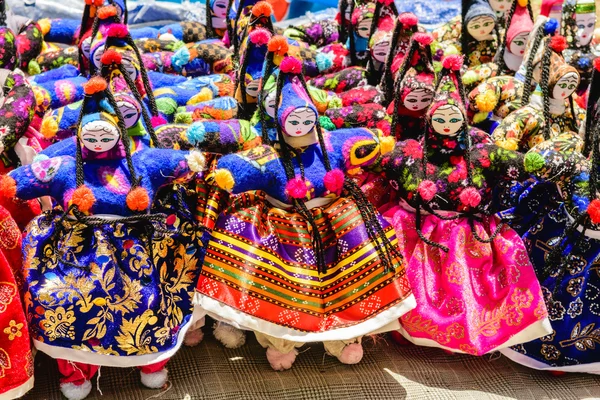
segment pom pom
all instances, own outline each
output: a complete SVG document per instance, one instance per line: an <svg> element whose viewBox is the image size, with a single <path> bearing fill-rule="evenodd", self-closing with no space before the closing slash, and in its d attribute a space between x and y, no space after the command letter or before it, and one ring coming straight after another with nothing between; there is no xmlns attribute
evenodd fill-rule
<svg viewBox="0 0 600 400"><path fill-rule="evenodd" d="M528 0L518 0L518 5L522 7L527 7L528 3Z"/></svg>
<svg viewBox="0 0 600 400"><path fill-rule="evenodd" d="M289 49L289 45L286 38L280 35L271 37L268 43L268 51L274 53L278 55L283 56L287 53Z"/></svg>
<svg viewBox="0 0 600 400"><path fill-rule="evenodd" d="M189 143L193 146L197 146L203 142L205 138L205 130L204 123L199 122L193 124L189 126L186 132L186 137Z"/></svg>
<svg viewBox="0 0 600 400"><path fill-rule="evenodd" d="M101 59L101 63L104 65L108 65L115 64L120 65L122 62L122 55L118 52L112 49L108 49L102 54Z"/></svg>
<svg viewBox="0 0 600 400"><path fill-rule="evenodd" d="M525 156L524 163L525 171L529 173L534 173L538 171L544 167L545 163L544 157L538 153L529 151Z"/></svg>
<svg viewBox="0 0 600 400"><path fill-rule="evenodd" d="M224 169L217 169L214 174L214 180L217 185L222 189L230 192L233 188L235 183L234 179L232 175L228 170Z"/></svg>
<svg viewBox="0 0 600 400"><path fill-rule="evenodd" d="M190 112L179 112L175 115L174 119L174 123L179 124L183 124L188 125L192 123L193 122L192 113Z"/></svg>
<svg viewBox="0 0 600 400"><path fill-rule="evenodd" d="M456 71L459 71L462 66L463 61L463 57L462 56L457 54L452 54L454 55L448 55L444 58L442 62L443 68Z"/></svg>
<svg viewBox="0 0 600 400"><path fill-rule="evenodd" d="M462 80L463 84L469 86L475 84L479 78L479 77L476 72L472 70L469 70L463 75Z"/></svg>
<svg viewBox="0 0 600 400"><path fill-rule="evenodd" d="M408 12L407 12L400 14L398 17L398 22L402 24L404 29L407 29L417 25L418 23L418 19L416 15L412 13Z"/></svg>
<svg viewBox="0 0 600 400"><path fill-rule="evenodd" d="M169 97L162 97L157 99L156 100L157 108L160 113L166 115L170 115L174 114L177 110L177 104L175 100Z"/></svg>
<svg viewBox="0 0 600 400"><path fill-rule="evenodd" d="M47 139L51 139L54 138L59 128L57 120L54 116L43 118L40 129L40 133Z"/></svg>
<svg viewBox="0 0 600 400"><path fill-rule="evenodd" d="M190 61L191 55L188 48L186 47L182 47L172 56L171 61L172 65L178 69L181 70L183 66L187 64Z"/></svg>
<svg viewBox="0 0 600 400"><path fill-rule="evenodd" d="M423 180L419 185L417 189L420 196L424 201L428 202L432 200L437 193L437 186L433 181L429 180Z"/></svg>
<svg viewBox="0 0 600 400"><path fill-rule="evenodd" d="M286 188L286 193L292 198L297 199L301 199L306 197L308 191L307 186L305 180L300 177L296 177L288 181Z"/></svg>
<svg viewBox="0 0 600 400"><path fill-rule="evenodd" d="M113 17L117 15L117 10L116 6L112 5L108 5L98 9L97 14L99 19L101 20L105 20L109 18Z"/></svg>
<svg viewBox="0 0 600 400"><path fill-rule="evenodd" d="M378 2L386 6L390 6L392 4L394 0L378 0Z"/></svg>
<svg viewBox="0 0 600 400"><path fill-rule="evenodd" d="M71 203L77 206L80 211L85 213L89 212L95 203L96 199L91 189L84 185L77 188L73 193L71 199Z"/></svg>
<svg viewBox="0 0 600 400"><path fill-rule="evenodd" d="M325 116L320 116L319 119L319 123L322 128L323 129L327 131L333 131L337 129L329 117Z"/></svg>
<svg viewBox="0 0 600 400"><path fill-rule="evenodd" d="M322 73L329 70L332 66L333 62L329 55L328 55L324 53L317 53L316 58L316 62L318 70Z"/></svg>
<svg viewBox="0 0 600 400"><path fill-rule="evenodd" d="M105 2L102 0L85 0L86 5L90 6L94 6L98 7L103 6L101 5Z"/></svg>
<svg viewBox="0 0 600 400"><path fill-rule="evenodd" d="M51 23L50 19L46 18L44 18L37 21L37 22L41 30L43 36L44 34L44 36L50 31L51 27Z"/></svg>
<svg viewBox="0 0 600 400"><path fill-rule="evenodd" d="M300 74L302 71L302 64L300 60L294 57L288 56L283 59L280 65L280 69L282 73Z"/></svg>
<svg viewBox="0 0 600 400"><path fill-rule="evenodd" d="M600 200L596 199L593 199L587 209L587 212L591 219L592 223L596 224L600 223Z"/></svg>
<svg viewBox="0 0 600 400"><path fill-rule="evenodd" d="M155 116L154 115L151 119L151 124L153 128L167 124L167 123L166 119L159 115Z"/></svg>
<svg viewBox="0 0 600 400"><path fill-rule="evenodd" d="M489 119L490 115L490 113L488 112L477 112L479 113L475 113L473 117L473 122L474 124L478 124L483 122Z"/></svg>
<svg viewBox="0 0 600 400"><path fill-rule="evenodd" d="M412 35L413 40L424 46L430 45L433 41L433 37L429 34L420 32L417 32Z"/></svg>
<svg viewBox="0 0 600 400"><path fill-rule="evenodd" d="M253 6L251 11L253 16L256 17L269 17L272 15L273 11L272 7L268 2L264 1L259 1Z"/></svg>
<svg viewBox="0 0 600 400"><path fill-rule="evenodd" d="M127 194L126 201L128 208L133 211L143 211L149 208L150 203L150 199L148 193L146 189L142 187L136 187Z"/></svg>
<svg viewBox="0 0 600 400"><path fill-rule="evenodd" d="M452 44L448 44L443 51L443 53L445 56L452 55L459 55L461 54L457 47Z"/></svg>
<svg viewBox="0 0 600 400"><path fill-rule="evenodd" d="M250 33L249 36L249 40L254 44L258 46L262 46L268 44L271 37L271 33L266 29L262 28L258 28Z"/></svg>
<svg viewBox="0 0 600 400"><path fill-rule="evenodd" d="M190 170L196 172L201 172L205 170L206 164L206 159L204 155L201 151L192 150L189 154L185 156L187 161L188 166Z"/></svg>
<svg viewBox="0 0 600 400"><path fill-rule="evenodd" d="M481 196L479 192L473 187L467 187L460 193L459 198L462 204L469 207L474 208L480 204L481 200Z"/></svg>
<svg viewBox="0 0 600 400"><path fill-rule="evenodd" d="M593 64L596 71L600 72L600 57L596 57L598 58L595 58Z"/></svg>
<svg viewBox="0 0 600 400"><path fill-rule="evenodd" d="M395 139L391 136L383 136L385 137L380 137L380 151L381 155L384 155L389 153L394 150L395 143Z"/></svg>
<svg viewBox="0 0 600 400"><path fill-rule="evenodd" d="M107 37L124 38L125 38L129 33L127 26L123 24L113 24L108 28L107 33Z"/></svg>
<svg viewBox="0 0 600 400"><path fill-rule="evenodd" d="M554 51L558 53L562 53L567 47L567 42L565 37L561 35L556 35L551 38L550 42L550 46Z"/></svg>
<svg viewBox="0 0 600 400"><path fill-rule="evenodd" d="M344 173L339 169L336 169L329 171L325 174L324 181L325 188L332 193L340 194L342 189L344 185L345 177Z"/></svg>
<svg viewBox="0 0 600 400"><path fill-rule="evenodd" d="M7 175L5 175L0 177L0 197L7 199L14 199L16 195L17 191L16 182L13 178Z"/></svg>
<svg viewBox="0 0 600 400"><path fill-rule="evenodd" d="M103 91L107 89L107 83L105 79L99 76L93 76L89 81L84 84L84 93L88 95L90 95L98 93Z"/></svg>
<svg viewBox="0 0 600 400"><path fill-rule="evenodd" d="M557 20L553 18L550 18L544 25L544 35L554 35L556 32L559 26L559 24Z"/></svg>
<svg viewBox="0 0 600 400"><path fill-rule="evenodd" d="M488 113L493 111L496 106L498 102L498 97L494 91L489 89L477 95L475 101L477 108L480 112Z"/></svg>

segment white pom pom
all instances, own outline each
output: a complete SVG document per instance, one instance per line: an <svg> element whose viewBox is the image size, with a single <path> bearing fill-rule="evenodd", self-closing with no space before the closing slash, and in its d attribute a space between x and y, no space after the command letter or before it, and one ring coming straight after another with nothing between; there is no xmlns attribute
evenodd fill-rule
<svg viewBox="0 0 600 400"><path fill-rule="evenodd" d="M206 165L206 159L203 152L196 150L192 150L186 157L187 162L189 167L191 171L197 172L201 172L205 169Z"/></svg>

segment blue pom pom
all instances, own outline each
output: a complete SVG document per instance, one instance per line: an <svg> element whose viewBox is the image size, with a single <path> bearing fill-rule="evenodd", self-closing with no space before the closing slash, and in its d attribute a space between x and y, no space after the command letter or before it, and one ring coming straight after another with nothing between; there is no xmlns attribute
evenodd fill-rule
<svg viewBox="0 0 600 400"><path fill-rule="evenodd" d="M186 131L186 136L188 141L191 145L196 146L200 144L204 141L205 135L205 130L203 122L193 123Z"/></svg>
<svg viewBox="0 0 600 400"><path fill-rule="evenodd" d="M190 61L190 57L191 57L190 53L187 47L181 47L172 57L171 62L178 72Z"/></svg>
<svg viewBox="0 0 600 400"><path fill-rule="evenodd" d="M553 18L551 18L545 23L544 28L544 34L547 35L554 35L558 28L559 24L557 20Z"/></svg>
<svg viewBox="0 0 600 400"><path fill-rule="evenodd" d="M577 64L578 68L582 70L586 70L590 68L591 67L591 63L589 58L585 57L578 59Z"/></svg>
<svg viewBox="0 0 600 400"><path fill-rule="evenodd" d="M328 55L322 53L318 53L316 57L316 63L319 71L322 72L328 70L333 64L332 60L330 59Z"/></svg>
<svg viewBox="0 0 600 400"><path fill-rule="evenodd" d="M575 195L573 195L573 201L578 209L580 213L586 212L589 205L589 200L588 198Z"/></svg>

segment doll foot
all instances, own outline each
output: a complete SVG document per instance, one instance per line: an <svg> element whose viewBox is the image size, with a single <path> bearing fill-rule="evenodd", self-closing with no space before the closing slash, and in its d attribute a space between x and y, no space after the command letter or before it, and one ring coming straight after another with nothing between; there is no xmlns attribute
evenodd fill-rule
<svg viewBox="0 0 600 400"><path fill-rule="evenodd" d="M216 339L218 340L227 348L233 349L238 348L245 344L246 338L245 334L243 331L232 326L221 322L217 322L214 326L214 330L213 333Z"/></svg>
<svg viewBox="0 0 600 400"><path fill-rule="evenodd" d="M79 385L72 383L66 383L60 384L60 389L63 395L69 400L82 400L86 398L90 393L92 388L92 384L89 380L85 380L83 384Z"/></svg>
<svg viewBox="0 0 600 400"><path fill-rule="evenodd" d="M362 359L363 355L363 349L361 344L357 343L351 343L353 344L346 345L342 351L341 355L338 358L339 361L344 364L355 364L359 363Z"/></svg>
<svg viewBox="0 0 600 400"><path fill-rule="evenodd" d="M444 350L442 351L448 355L454 355L455 353L449 350L443 349Z"/></svg>
<svg viewBox="0 0 600 400"><path fill-rule="evenodd" d="M145 373L140 371L141 382L145 387L153 389L157 389L162 387L166 384L168 377L168 369L164 368L158 372L150 373Z"/></svg>
<svg viewBox="0 0 600 400"><path fill-rule="evenodd" d="M267 358L272 368L276 371L283 371L291 368L295 360L298 353L295 349L288 353L282 353L273 348L269 347L266 352Z"/></svg>
<svg viewBox="0 0 600 400"><path fill-rule="evenodd" d="M189 347L193 347L198 345L203 339L204 335L202 329L197 329L195 330L191 330L186 333L184 340L184 344Z"/></svg>
<svg viewBox="0 0 600 400"><path fill-rule="evenodd" d="M404 346L408 346L412 344L412 343L403 336L400 332L396 331L392 331L391 333L391 337L394 342L399 345Z"/></svg>
<svg viewBox="0 0 600 400"><path fill-rule="evenodd" d="M563 371L549 371L549 372L551 375L556 377L566 375L567 373Z"/></svg>

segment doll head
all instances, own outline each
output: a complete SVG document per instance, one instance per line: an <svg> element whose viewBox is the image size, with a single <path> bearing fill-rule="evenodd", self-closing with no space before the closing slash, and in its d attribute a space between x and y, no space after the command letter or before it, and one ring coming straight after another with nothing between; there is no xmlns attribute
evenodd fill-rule
<svg viewBox="0 0 600 400"><path fill-rule="evenodd" d="M491 7L495 12L500 13L504 13L510 10L512 4L511 0L489 0L489 3Z"/></svg>
<svg viewBox="0 0 600 400"><path fill-rule="evenodd" d="M369 45L371 53L372 58L380 63L384 63L390 51L392 38L392 32L389 31L377 30L371 37Z"/></svg>
<svg viewBox="0 0 600 400"><path fill-rule="evenodd" d="M14 33L7 27L3 26L0 26L0 47L3 51L0 54L0 68L12 70L14 69L17 63L17 51L15 37Z"/></svg>
<svg viewBox="0 0 600 400"><path fill-rule="evenodd" d="M528 37L533 28L533 22L528 12L527 7L517 4L510 25L507 30L506 37L506 47L511 53L519 57L523 57L527 43Z"/></svg>
<svg viewBox="0 0 600 400"><path fill-rule="evenodd" d="M212 22L213 28L222 29L226 27L226 16L228 4L228 0L210 0L210 4L209 2L212 18Z"/></svg>
<svg viewBox="0 0 600 400"><path fill-rule="evenodd" d="M496 14L487 1L488 0L471 0L465 15L463 22L469 35L478 41L487 40L491 39L493 31L494 31L497 18Z"/></svg>
<svg viewBox="0 0 600 400"><path fill-rule="evenodd" d="M579 74L576 69L565 63L558 67L551 66L550 75L548 84L549 94L551 98L559 100L564 100L570 97L578 87L580 79ZM557 68L554 70L551 68Z"/></svg>
<svg viewBox="0 0 600 400"><path fill-rule="evenodd" d="M115 100L123 118L124 124L127 129L131 128L137 124L140 119L141 113L142 112L141 107L139 103L134 97L129 94L123 92L119 92L114 95Z"/></svg>
<svg viewBox="0 0 600 400"><path fill-rule="evenodd" d="M431 72L424 72L418 73L413 69L408 72L400 84L400 99L405 108L414 112L425 110L429 107L433 99L433 89L434 74Z"/></svg>
<svg viewBox="0 0 600 400"><path fill-rule="evenodd" d="M354 31L357 36L361 38L368 39L371 34L371 27L375 13L375 3L365 3L367 4L362 4L356 7L352 15L352 24L354 27Z"/></svg>
<svg viewBox="0 0 600 400"><path fill-rule="evenodd" d="M541 6L540 15L546 16L546 17L555 19L558 22L559 26L562 18L562 8L564 0L543 0Z"/></svg>
<svg viewBox="0 0 600 400"><path fill-rule="evenodd" d="M569 48L576 49L588 46L592 40L596 21L596 9L595 0L567 0L563 5L562 28L562 34L566 37Z"/></svg>

